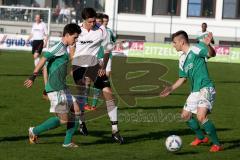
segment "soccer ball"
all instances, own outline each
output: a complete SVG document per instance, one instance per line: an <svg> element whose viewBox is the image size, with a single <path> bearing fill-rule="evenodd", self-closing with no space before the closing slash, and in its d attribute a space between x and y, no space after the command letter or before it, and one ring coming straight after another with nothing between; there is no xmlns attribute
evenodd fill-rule
<svg viewBox="0 0 240 160"><path fill-rule="evenodd" d="M182 141L180 137L176 135L172 135L168 137L165 142L166 147L168 151L174 152L180 150L180 149L182 145Z"/></svg>

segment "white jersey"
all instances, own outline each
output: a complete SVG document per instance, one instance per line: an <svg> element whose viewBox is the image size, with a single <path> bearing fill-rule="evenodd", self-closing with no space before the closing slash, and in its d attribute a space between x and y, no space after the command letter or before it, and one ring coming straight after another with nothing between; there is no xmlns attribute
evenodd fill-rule
<svg viewBox="0 0 240 160"><path fill-rule="evenodd" d="M105 38L106 40L107 33L106 28L103 26L99 27L95 27L89 31L82 27L81 28L82 31L78 38L78 40L76 43L76 48L72 63L72 65L74 65L84 67L95 66L98 62L97 55L102 43Z"/></svg>
<svg viewBox="0 0 240 160"><path fill-rule="evenodd" d="M38 23L40 24L36 23L33 24L31 32L33 36L32 35L32 40L43 40L45 36L46 34L47 36L47 30L46 26L44 22L43 22Z"/></svg>
<svg viewBox="0 0 240 160"><path fill-rule="evenodd" d="M209 32L208 31L202 32L203 31L199 31L197 35L197 40L201 42L201 40L202 42L204 38L208 36Z"/></svg>

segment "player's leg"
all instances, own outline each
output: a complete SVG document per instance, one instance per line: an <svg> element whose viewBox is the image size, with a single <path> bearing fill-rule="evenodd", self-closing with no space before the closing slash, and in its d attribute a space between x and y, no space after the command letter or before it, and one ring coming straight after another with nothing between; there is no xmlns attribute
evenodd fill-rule
<svg viewBox="0 0 240 160"><path fill-rule="evenodd" d="M40 60L40 56L43 48L43 44L44 44L43 40L34 40L32 46L33 44L32 49L32 50L34 61L34 65L37 66L37 64L38 64Z"/></svg>
<svg viewBox="0 0 240 160"><path fill-rule="evenodd" d="M50 111L50 112L55 114L57 116L54 116L46 120L46 121L35 127L30 127L29 130L29 139L30 143L36 143L37 139L37 136L44 132L57 127L61 125L59 124L66 124L68 120L68 114L69 110L66 104L63 104L62 100L61 100L64 95L63 96L63 91L55 91L57 92L52 92L48 93L48 96L51 104Z"/></svg>
<svg viewBox="0 0 240 160"><path fill-rule="evenodd" d="M81 114L80 108L77 103L74 97L72 96L73 101L71 111L69 115L69 120L67 124L67 128L66 135L64 141L63 147L78 147L78 145L76 145L73 141L72 143L73 136L76 130L78 129L79 125L80 114Z"/></svg>
<svg viewBox="0 0 240 160"><path fill-rule="evenodd" d="M207 114L211 111L213 102L215 98L215 90L212 88L202 88L200 92L200 99L199 104L197 110L197 116L198 120L202 125L202 126L207 134L211 140L213 144L213 145L210 150L212 152L216 152L222 150L222 147L219 141L216 131L216 129L212 121L208 119Z"/></svg>
<svg viewBox="0 0 240 160"><path fill-rule="evenodd" d="M74 81L77 86L77 95L75 96L81 112L79 122L79 126L80 124L79 130L81 134L86 136L88 135L88 131L86 125L84 115L84 101L85 101L84 97L83 92L85 89L85 79L84 79L86 72L87 68L83 67L76 66L72 66L72 72Z"/></svg>
<svg viewBox="0 0 240 160"><path fill-rule="evenodd" d="M97 88L94 87L93 89L93 93L92 106L91 110L96 110L96 108L100 94L101 94L101 90Z"/></svg>
<svg viewBox="0 0 240 160"><path fill-rule="evenodd" d="M121 144L124 143L123 137L120 134L118 128L117 110L117 107L114 101L114 100L111 88L110 87L106 87L104 88L103 89L103 95L106 101L106 103L108 115L110 119L112 127L112 136L113 140Z"/></svg>
<svg viewBox="0 0 240 160"><path fill-rule="evenodd" d="M84 110L91 110L91 106L89 105L88 104L88 98L90 91L91 79L89 77L85 77L85 88L83 89L84 103Z"/></svg>
<svg viewBox="0 0 240 160"><path fill-rule="evenodd" d="M193 130L196 135L196 137L194 141L190 143L190 145L195 146L199 145L199 144L208 142L208 138L206 137L205 139L205 136L203 132L200 127L199 123L195 117L194 118L193 113L196 114L197 112L197 98L199 94L200 93L191 93L188 98L185 105L184 106L181 116L186 122L188 127L192 130Z"/></svg>
<svg viewBox="0 0 240 160"><path fill-rule="evenodd" d="M106 104L108 115L109 116L112 127L112 136L113 140L121 144L125 142L124 141L122 137L119 132L118 127L117 111L117 107L115 103L111 87L110 86L110 82L107 76L105 75L101 77L97 77L95 82L94 84L95 88L101 89L103 93L104 98L106 102Z"/></svg>

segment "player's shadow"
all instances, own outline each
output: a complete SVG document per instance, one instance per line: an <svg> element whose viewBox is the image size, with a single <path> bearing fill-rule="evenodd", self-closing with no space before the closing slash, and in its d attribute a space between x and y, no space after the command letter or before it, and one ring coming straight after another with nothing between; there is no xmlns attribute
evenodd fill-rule
<svg viewBox="0 0 240 160"><path fill-rule="evenodd" d="M152 110L157 109L177 109L175 108L179 109L177 108L183 108L183 106L181 105L171 105L173 106L168 105L165 105L161 106L143 106L129 107L119 107L119 110L137 110L135 109L140 110L138 109L147 110L151 110L154 109Z"/></svg>
<svg viewBox="0 0 240 160"><path fill-rule="evenodd" d="M5 77L27 77L31 75L27 74L6 74L0 73L0 76Z"/></svg>
<svg viewBox="0 0 240 160"><path fill-rule="evenodd" d="M170 135L178 135L180 136L193 135L193 132L189 129L179 129L177 130L168 130L156 132L150 132L146 133L133 136L125 136L126 143L135 143L141 141L152 140L156 140L164 138L164 139L168 137ZM217 132L223 132L231 130L232 129L226 128L219 128L218 127Z"/></svg>
<svg viewBox="0 0 240 160"><path fill-rule="evenodd" d="M179 155L189 155L198 154L200 152L194 151L186 151L182 152L181 150L178 152L172 154Z"/></svg>
<svg viewBox="0 0 240 160"><path fill-rule="evenodd" d="M224 150L229 150L233 149L238 148L240 149L240 139L235 139L237 140L233 140L221 141L221 142L224 146ZM225 146L225 145L230 145L226 147Z"/></svg>
<svg viewBox="0 0 240 160"><path fill-rule="evenodd" d="M213 81L216 83L229 84L239 84L240 82L239 80L235 81Z"/></svg>

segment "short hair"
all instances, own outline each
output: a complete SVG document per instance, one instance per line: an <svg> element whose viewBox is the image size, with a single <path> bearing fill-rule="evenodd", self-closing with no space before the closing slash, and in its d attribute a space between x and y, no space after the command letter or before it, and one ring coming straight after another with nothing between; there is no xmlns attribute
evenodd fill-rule
<svg viewBox="0 0 240 160"><path fill-rule="evenodd" d="M79 34L81 33L81 29L80 26L75 23L71 23L66 25L65 26L63 30L63 36L64 36L68 33L70 35L72 35L76 33Z"/></svg>
<svg viewBox="0 0 240 160"><path fill-rule="evenodd" d="M103 17L103 14L101 13L97 13L96 19L97 17L97 19L101 19L102 21Z"/></svg>
<svg viewBox="0 0 240 160"><path fill-rule="evenodd" d="M107 14L103 14L103 18L108 19L109 21L109 16Z"/></svg>
<svg viewBox="0 0 240 160"><path fill-rule="evenodd" d="M207 23L206 24L205 22L201 24L204 25L204 23L207 27Z"/></svg>
<svg viewBox="0 0 240 160"><path fill-rule="evenodd" d="M84 8L82 12L82 18L85 20L89 18L96 18L97 14L95 10L92 8Z"/></svg>
<svg viewBox="0 0 240 160"><path fill-rule="evenodd" d="M179 36L183 39L188 43L189 43L189 40L188 35L185 31L181 30L179 31L175 32L177 33L172 34L172 42L174 38Z"/></svg>

